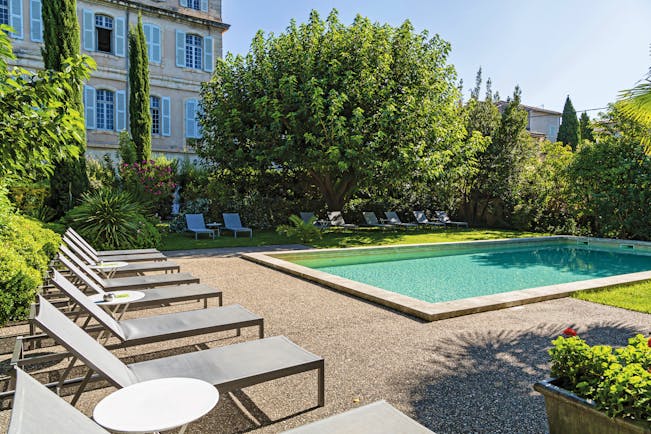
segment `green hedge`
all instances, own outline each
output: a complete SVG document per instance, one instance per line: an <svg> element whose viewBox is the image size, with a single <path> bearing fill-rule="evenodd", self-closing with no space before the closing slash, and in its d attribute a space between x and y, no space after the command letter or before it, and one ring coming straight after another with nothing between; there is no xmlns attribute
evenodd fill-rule
<svg viewBox="0 0 651 434"><path fill-rule="evenodd" d="M0 251L0 325L9 321L26 319L29 312L29 307L34 298L46 272L50 261L56 253L60 242L60 237L52 231L44 228L42 222L16 214L6 198L0 194L0 243L3 247Z"/></svg>

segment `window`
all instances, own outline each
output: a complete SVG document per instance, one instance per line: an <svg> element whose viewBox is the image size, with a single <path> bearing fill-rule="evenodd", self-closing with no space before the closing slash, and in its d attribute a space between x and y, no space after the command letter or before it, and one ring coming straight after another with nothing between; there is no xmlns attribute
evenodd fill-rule
<svg viewBox="0 0 651 434"><path fill-rule="evenodd" d="M208 11L208 0L179 0L180 4L180 6L189 8L202 11L204 12Z"/></svg>
<svg viewBox="0 0 651 434"><path fill-rule="evenodd" d="M161 134L161 101L159 97L151 96L150 99L150 109L152 124L152 134Z"/></svg>
<svg viewBox="0 0 651 434"><path fill-rule="evenodd" d="M0 24L3 24L8 25L9 23L9 19L10 15L9 10L9 5L8 0L0 0Z"/></svg>
<svg viewBox="0 0 651 434"><path fill-rule="evenodd" d="M114 96L113 92L106 90L96 90L96 129L113 130L114 128Z"/></svg>
<svg viewBox="0 0 651 434"><path fill-rule="evenodd" d="M187 7L190 8L197 10L201 10L201 4L200 0L187 0Z"/></svg>
<svg viewBox="0 0 651 434"><path fill-rule="evenodd" d="M185 43L185 66L189 68L198 69L202 69L202 39L200 36L191 34L186 34Z"/></svg>
<svg viewBox="0 0 651 434"><path fill-rule="evenodd" d="M113 18L103 15L96 15L95 20L96 40L97 42L96 47L97 51L109 53L113 52L112 48L113 30Z"/></svg>

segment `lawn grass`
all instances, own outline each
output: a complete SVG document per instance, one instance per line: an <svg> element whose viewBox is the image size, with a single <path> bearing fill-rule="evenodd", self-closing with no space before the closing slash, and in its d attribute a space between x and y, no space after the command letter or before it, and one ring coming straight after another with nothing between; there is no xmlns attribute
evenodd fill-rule
<svg viewBox="0 0 651 434"><path fill-rule="evenodd" d="M330 248L381 245L429 243L528 237L545 235L536 233L494 229L417 229L383 230L379 228L360 228L356 230L329 230L323 233L323 237L308 244L316 248ZM179 250L249 246L266 246L284 244L305 244L296 239L292 239L278 234L274 231L255 231L252 240L245 235L234 238L230 232L225 233L213 240L202 234L196 241L193 234L187 233L173 233L163 234L163 245L161 250Z"/></svg>
<svg viewBox="0 0 651 434"><path fill-rule="evenodd" d="M574 298L593 302L651 314L651 280L632 284L617 285L609 288L578 292L573 295Z"/></svg>

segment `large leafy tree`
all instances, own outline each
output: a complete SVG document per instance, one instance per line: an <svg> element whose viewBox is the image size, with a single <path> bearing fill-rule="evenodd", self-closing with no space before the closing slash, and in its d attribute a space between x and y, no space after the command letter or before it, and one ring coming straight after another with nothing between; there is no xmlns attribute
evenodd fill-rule
<svg viewBox="0 0 651 434"><path fill-rule="evenodd" d="M8 36L6 26L0 26L0 184L11 179L28 179L52 174L56 162L73 160L79 157L84 141L84 130L83 117L75 106L68 105L64 102L67 95L73 92L76 84L88 77L90 69L95 63L88 57L75 57L62 62L61 67L62 72L46 71L34 73L21 68L8 68L6 60L14 58Z"/></svg>
<svg viewBox="0 0 651 434"><path fill-rule="evenodd" d="M137 26L130 29L129 34L129 112L130 116L129 120L131 135L135 146L137 161L149 161L151 154L151 126L152 122L150 111L150 90L147 49L141 17L139 13Z"/></svg>
<svg viewBox="0 0 651 434"><path fill-rule="evenodd" d="M42 3L43 33L44 44L42 50L45 70L64 71L68 64L66 60L80 56L80 34L76 8L76 0L49 0ZM77 199L86 191L89 185L84 158L58 161L50 181L50 203L57 212L61 214L72 207ZM83 121L83 105L80 80L73 76L70 83L59 98L62 104L77 112L79 119ZM79 155L83 157L86 147L85 133L74 144L79 147Z"/></svg>
<svg viewBox="0 0 651 434"><path fill-rule="evenodd" d="M463 125L460 119L454 68L446 62L451 46L437 36L430 39L426 33L416 34L408 21L397 28L372 22L358 15L349 27L339 22L337 12L333 11L325 21L313 10L308 22L299 26L293 21L284 33L265 37L261 32L256 35L247 56L229 56L218 63L213 79L203 88L203 140L196 144L196 151L220 172L236 174L273 170L302 175L296 177L318 187L330 209L341 209L355 192L378 182L386 184L403 183L416 175L438 175L462 151Z"/></svg>
<svg viewBox="0 0 651 434"><path fill-rule="evenodd" d="M580 129L577 115L569 96L568 95L565 102L562 114L561 124L558 131L557 140L566 145L570 145L573 150L576 149L581 138L580 133Z"/></svg>

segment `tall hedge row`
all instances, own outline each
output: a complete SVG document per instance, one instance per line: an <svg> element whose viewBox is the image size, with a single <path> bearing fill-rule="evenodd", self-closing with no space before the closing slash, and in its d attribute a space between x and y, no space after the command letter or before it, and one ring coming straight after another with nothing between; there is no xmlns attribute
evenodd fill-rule
<svg viewBox="0 0 651 434"><path fill-rule="evenodd" d="M45 229L39 221L16 214L8 199L0 191L0 258L0 326L8 321L25 319L29 312L29 307L34 298L46 272L50 261L56 253L60 240L60 236L49 229Z"/></svg>

